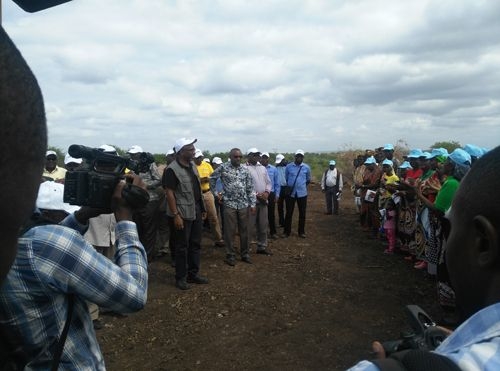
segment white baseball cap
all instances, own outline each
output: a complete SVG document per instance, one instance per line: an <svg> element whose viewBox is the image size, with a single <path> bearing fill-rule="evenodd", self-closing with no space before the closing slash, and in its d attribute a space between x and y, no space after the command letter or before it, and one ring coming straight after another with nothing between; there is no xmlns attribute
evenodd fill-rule
<svg viewBox="0 0 500 371"><path fill-rule="evenodd" d="M64 189L64 185L53 181L47 181L40 184L38 195L36 202L36 206L40 209L53 210L61 210L66 212L70 214L80 209L79 206L72 205L63 202Z"/></svg>
<svg viewBox="0 0 500 371"><path fill-rule="evenodd" d="M247 155L251 154L252 153L256 153L260 154L260 152L257 148L253 147L247 150Z"/></svg>
<svg viewBox="0 0 500 371"><path fill-rule="evenodd" d="M193 139L181 138L177 140L176 141L174 147L175 152L179 152L184 146L196 143L197 141L197 139Z"/></svg>
<svg viewBox="0 0 500 371"><path fill-rule="evenodd" d="M104 153L108 153L115 154L117 153L116 149L112 146L105 144L104 144L99 147L100 151L101 149Z"/></svg>
<svg viewBox="0 0 500 371"><path fill-rule="evenodd" d="M222 159L219 157L215 157L212 159L212 163L216 164L220 164L219 165L223 163Z"/></svg>
<svg viewBox="0 0 500 371"><path fill-rule="evenodd" d="M282 154L278 154L276 157L275 162L275 164L278 164L282 162L282 160L286 157Z"/></svg>
<svg viewBox="0 0 500 371"><path fill-rule="evenodd" d="M300 155L304 156L305 153L302 149L298 149L295 153L295 155Z"/></svg>
<svg viewBox="0 0 500 371"><path fill-rule="evenodd" d="M269 158L270 157L268 152L263 152L261 155L261 157L265 157L264 156Z"/></svg>
<svg viewBox="0 0 500 371"><path fill-rule="evenodd" d="M200 149L196 149L194 156L194 158L203 157L203 154L201 150Z"/></svg>
<svg viewBox="0 0 500 371"><path fill-rule="evenodd" d="M137 145L134 145L126 152L130 154L142 153L143 151L142 147L141 147Z"/></svg>
<svg viewBox="0 0 500 371"><path fill-rule="evenodd" d="M46 157L48 157L50 155L55 155L57 158L57 154L56 152L52 150L48 150L47 152L46 150Z"/></svg>
<svg viewBox="0 0 500 371"><path fill-rule="evenodd" d="M70 155L69 156L69 152L67 155L66 153L64 160L64 164L66 165L70 163L74 163L81 164L83 160L81 159L83 158L75 158Z"/></svg>

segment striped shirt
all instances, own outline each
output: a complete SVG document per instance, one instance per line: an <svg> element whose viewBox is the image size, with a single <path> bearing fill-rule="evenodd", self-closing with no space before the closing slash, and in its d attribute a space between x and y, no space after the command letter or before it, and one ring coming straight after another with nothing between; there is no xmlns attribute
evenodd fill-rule
<svg viewBox="0 0 500 371"><path fill-rule="evenodd" d="M116 224L117 249L114 263L96 251L82 236L87 227L78 223L73 213L58 225L48 225L33 227L18 240L18 253L0 291L0 324L5 337L3 340L20 356L27 369L49 369L58 340L67 318L68 294L76 294L73 315L61 360L59 370L105 370L104 361L95 335L86 300L120 313L134 312L144 307L147 297L147 259L144 249L139 240L135 223L128 221L121 221Z"/></svg>

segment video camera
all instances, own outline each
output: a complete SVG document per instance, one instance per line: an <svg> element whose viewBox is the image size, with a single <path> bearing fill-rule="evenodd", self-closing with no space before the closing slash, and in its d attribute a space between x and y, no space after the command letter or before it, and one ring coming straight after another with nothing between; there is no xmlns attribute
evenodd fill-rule
<svg viewBox="0 0 500 371"><path fill-rule="evenodd" d="M138 169L137 175L141 172L148 172L150 168L150 166L155 160L153 154L152 154L148 152L142 152L137 162L137 171Z"/></svg>
<svg viewBox="0 0 500 371"><path fill-rule="evenodd" d="M98 149L74 144L69 147L68 152L73 158L81 158L84 160L79 168L73 171L68 171L65 177L64 198L64 202L74 205L84 206L88 206L96 208L110 208L112 195L118 182L124 178L125 170L128 169L138 173L138 165L135 161L111 154L105 153ZM130 207L138 209L145 206L149 200L149 194L144 189L128 183L122 190L122 197Z"/></svg>
<svg viewBox="0 0 500 371"><path fill-rule="evenodd" d="M405 308L412 330L401 332L401 338L402 339L384 342L382 344L387 356L393 353L408 349L433 350L440 345L447 335L444 331L437 327L435 322L430 317L423 309L416 305L407 305Z"/></svg>

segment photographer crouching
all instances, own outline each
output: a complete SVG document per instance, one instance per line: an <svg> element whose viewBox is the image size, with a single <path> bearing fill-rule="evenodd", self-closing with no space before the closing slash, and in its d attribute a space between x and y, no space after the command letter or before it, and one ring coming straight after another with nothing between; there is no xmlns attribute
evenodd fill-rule
<svg viewBox="0 0 500 371"><path fill-rule="evenodd" d="M134 208L144 203L145 186L140 177L134 174L122 174L114 181L106 207L83 206L73 213L69 204L63 202L63 185L52 182L41 183L37 203L37 209L18 240L18 254L3 284L0 294L0 310L1 346L9 354L7 369L80 369L105 370L105 363L98 344L86 300L119 313L130 313L142 309L146 303L148 278L146 253L139 240L136 226L132 219ZM82 236L88 227L88 219L111 210L116 218L116 253L113 262L97 252ZM80 181L87 179L96 180L84 172L72 176L81 183L69 182L71 186L88 187Z"/></svg>

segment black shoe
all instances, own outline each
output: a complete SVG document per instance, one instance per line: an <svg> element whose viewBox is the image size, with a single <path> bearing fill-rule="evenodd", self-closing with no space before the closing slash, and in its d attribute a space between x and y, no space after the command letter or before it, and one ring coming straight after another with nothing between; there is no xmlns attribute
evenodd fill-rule
<svg viewBox="0 0 500 371"><path fill-rule="evenodd" d="M224 260L224 262L230 266L235 266L236 263L234 258L232 257L226 257Z"/></svg>
<svg viewBox="0 0 500 371"><path fill-rule="evenodd" d="M96 319L94 320L93 321L93 326L95 330L99 330L103 328L103 324L101 320L100 319Z"/></svg>
<svg viewBox="0 0 500 371"><path fill-rule="evenodd" d="M189 276L187 277L187 281L188 283L203 284L208 284L209 282L208 278L198 275L194 276Z"/></svg>
<svg viewBox="0 0 500 371"><path fill-rule="evenodd" d="M249 256L244 256L240 259L244 262L248 264L252 264L252 262Z"/></svg>
<svg viewBox="0 0 500 371"><path fill-rule="evenodd" d="M175 285L178 289L183 290L188 290L189 288L188 283L187 285L186 279L179 279L178 281L177 279Z"/></svg>
<svg viewBox="0 0 500 371"><path fill-rule="evenodd" d="M302 234L299 234L299 235L300 238L304 238L305 240L306 236L303 232Z"/></svg>
<svg viewBox="0 0 500 371"><path fill-rule="evenodd" d="M268 255L268 256L273 255L272 252L271 252L267 249L257 249L256 252L257 254Z"/></svg>

